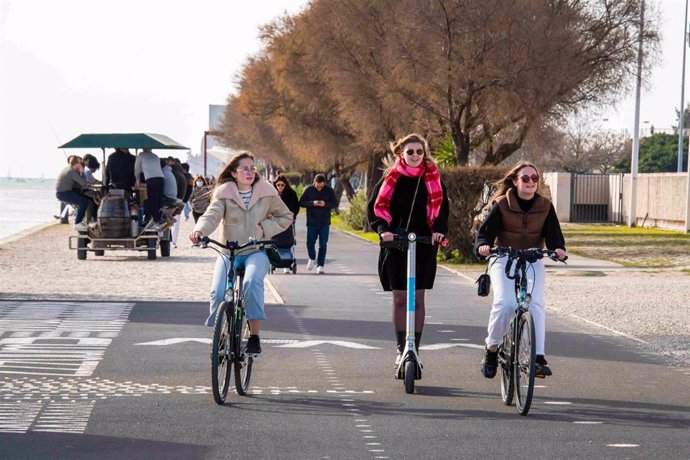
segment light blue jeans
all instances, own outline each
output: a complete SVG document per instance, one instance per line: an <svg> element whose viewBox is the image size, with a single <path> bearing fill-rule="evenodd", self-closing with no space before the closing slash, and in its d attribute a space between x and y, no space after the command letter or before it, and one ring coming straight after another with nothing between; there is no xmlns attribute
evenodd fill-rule
<svg viewBox="0 0 690 460"><path fill-rule="evenodd" d="M270 262L265 252L258 251L250 254L237 256L234 263L235 269L244 266L245 270L242 289L244 296L244 306L247 319L256 320L265 320L264 303L264 279L270 268ZM220 254L216 260L210 296L210 314L206 321L206 326L213 327L217 308L223 302L227 279L228 257Z"/></svg>

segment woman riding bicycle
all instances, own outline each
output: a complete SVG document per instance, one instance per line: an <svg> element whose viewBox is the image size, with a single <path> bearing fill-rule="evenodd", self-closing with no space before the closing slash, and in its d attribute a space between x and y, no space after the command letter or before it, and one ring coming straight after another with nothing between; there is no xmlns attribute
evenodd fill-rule
<svg viewBox="0 0 690 460"><path fill-rule="evenodd" d="M496 182L497 190L489 202L495 203L479 230L474 247L479 256L488 257L492 246L512 247L520 250L537 247L542 248L545 244L548 249L555 250L560 260L566 259L565 242L555 210L551 202L540 194L540 176L537 167L528 162L520 162L509 171L504 178ZM493 302L489 320L484 359L481 366L481 371L485 378L494 378L497 370L497 351L517 306L514 284L505 274L506 258L497 258L490 263L489 273L493 290ZM536 339L536 375L542 377L553 375L544 356L545 328L545 311L543 295L545 272L543 261L538 259L527 271L528 281L528 290L532 297L530 312L534 320Z"/></svg>
<svg viewBox="0 0 690 460"><path fill-rule="evenodd" d="M393 241L395 234L415 233L419 236L431 237L433 245L421 244L417 246L416 259L416 284L415 341L418 349L424 327L425 307L425 290L432 289L435 281L437 245L442 241L447 230L449 210L448 199L437 168L430 156L426 140L417 134L410 134L390 145L396 161L376 186L368 204L368 218L371 226L380 236L383 241ZM407 264L405 251L381 247L378 264L378 273L384 291L393 291L393 321L396 333L397 345L396 366L400 360L405 347Z"/></svg>
<svg viewBox="0 0 690 460"><path fill-rule="evenodd" d="M210 235L221 222L220 241L235 241L244 245L251 237L257 240L268 239L289 227L292 222L293 214L283 202L272 184L260 178L256 171L253 155L249 152L240 152L231 158L227 165L220 174L213 193L211 202L205 213L200 217L189 237L192 242L198 243L201 237ZM259 334L261 326L261 319L265 319L264 304L264 278L270 268L270 263L267 255L255 246L239 253L235 260L235 267L245 266L245 275L242 288L244 294L245 308L251 334L247 346L247 353L257 354L261 352ZM216 261L210 297L210 314L206 322L206 326L213 326L216 310L223 301L225 287L228 258L220 254Z"/></svg>

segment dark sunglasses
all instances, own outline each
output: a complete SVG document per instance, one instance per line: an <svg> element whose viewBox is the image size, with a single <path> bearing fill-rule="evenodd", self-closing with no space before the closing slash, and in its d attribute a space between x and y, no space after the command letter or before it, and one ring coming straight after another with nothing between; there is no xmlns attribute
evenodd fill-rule
<svg viewBox="0 0 690 460"><path fill-rule="evenodd" d="M422 149L412 150L414 149L409 149L403 152L409 156L410 156L416 153L417 155L422 156L424 155L424 150Z"/></svg>
<svg viewBox="0 0 690 460"><path fill-rule="evenodd" d="M529 175L522 175L521 177L520 175L520 180L525 183L529 183L531 181L530 180L535 183L538 183L539 179L539 176L537 175L527 176Z"/></svg>
<svg viewBox="0 0 690 460"><path fill-rule="evenodd" d="M276 187L285 187L285 184L283 183L276 183L276 185L275 183Z"/></svg>

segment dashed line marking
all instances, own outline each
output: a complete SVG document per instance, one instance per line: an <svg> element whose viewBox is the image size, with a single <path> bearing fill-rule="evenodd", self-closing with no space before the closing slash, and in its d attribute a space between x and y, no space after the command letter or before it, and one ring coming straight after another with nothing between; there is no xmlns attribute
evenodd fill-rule
<svg viewBox="0 0 690 460"><path fill-rule="evenodd" d="M639 447L641 445L637 444L630 444L622 443L618 443L616 444L609 444L605 445L608 447L625 448Z"/></svg>
<svg viewBox="0 0 690 460"><path fill-rule="evenodd" d="M548 405L572 405L572 402L562 401L546 401L542 403Z"/></svg>
<svg viewBox="0 0 690 460"><path fill-rule="evenodd" d="M584 424L588 425L603 424L603 422L599 421L575 421L572 423L577 424Z"/></svg>

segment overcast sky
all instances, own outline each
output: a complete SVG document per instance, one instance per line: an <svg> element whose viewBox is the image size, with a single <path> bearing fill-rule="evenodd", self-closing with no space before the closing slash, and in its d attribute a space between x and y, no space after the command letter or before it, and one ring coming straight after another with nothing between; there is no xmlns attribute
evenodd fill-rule
<svg viewBox="0 0 690 460"><path fill-rule="evenodd" d="M54 177L65 164L65 153L55 147L85 132L151 132L165 134L199 153L203 131L208 129L208 104L224 104L229 93L234 92L234 77L248 56L259 50L258 27L285 12L296 13L306 5L307 0L195 0L191 1L125 0L0 0L0 176ZM643 92L641 119L658 128L667 128L676 122L674 109L680 105L680 94L684 0L663 0L659 3L663 24L662 62L654 71L650 90ZM632 131L634 102L630 96L602 116L606 128Z"/></svg>
<svg viewBox="0 0 690 460"><path fill-rule="evenodd" d="M85 132L149 132L165 134L199 153L204 130L208 129L208 104L224 104L229 93L234 92L234 77L248 56L259 50L258 27L285 12L296 13L306 5L306 0L231 1L227 0L158 1L154 0L0 0L1 9L0 86L0 178L6 175L32 177L54 177L65 164L65 155L57 146ZM81 150L74 150L70 153L88 153Z"/></svg>

